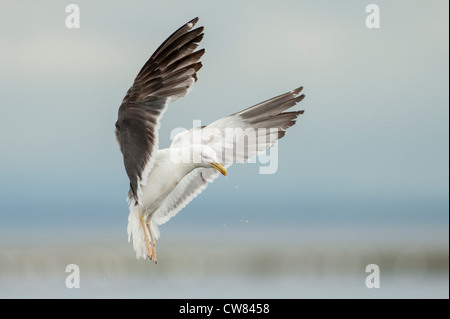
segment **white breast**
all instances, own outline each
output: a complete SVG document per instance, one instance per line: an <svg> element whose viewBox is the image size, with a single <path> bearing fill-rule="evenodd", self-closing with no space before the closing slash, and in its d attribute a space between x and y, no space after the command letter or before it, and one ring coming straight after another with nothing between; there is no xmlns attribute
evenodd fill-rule
<svg viewBox="0 0 450 319"><path fill-rule="evenodd" d="M154 213L164 202L166 198L181 180L182 178L195 168L191 164L181 163L176 163L170 159L170 149L162 149L157 152L153 168L152 169L148 176L147 185L142 188L143 193L142 202L147 217Z"/></svg>

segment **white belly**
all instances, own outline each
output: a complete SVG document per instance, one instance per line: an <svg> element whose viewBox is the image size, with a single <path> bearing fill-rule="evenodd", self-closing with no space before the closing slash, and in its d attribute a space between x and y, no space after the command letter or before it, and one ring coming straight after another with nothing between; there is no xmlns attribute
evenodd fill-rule
<svg viewBox="0 0 450 319"><path fill-rule="evenodd" d="M192 169L191 165L181 164L177 164L171 161L167 149L164 149L157 152L154 165L147 179L147 185L142 187L143 194L141 200L147 217L154 213L164 202L166 198L178 184L185 175L189 173Z"/></svg>

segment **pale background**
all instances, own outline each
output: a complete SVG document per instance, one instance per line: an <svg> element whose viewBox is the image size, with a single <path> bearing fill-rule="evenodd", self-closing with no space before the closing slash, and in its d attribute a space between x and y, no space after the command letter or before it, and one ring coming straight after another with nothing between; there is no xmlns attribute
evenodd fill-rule
<svg viewBox="0 0 450 319"><path fill-rule="evenodd" d="M449 178L448 1L100 1L74 1L81 9L81 28L69 30L65 25L65 8L71 1L0 1L0 298L33 297L270 298L348 297L365 298L448 298ZM176 29L197 15L205 29L203 67L192 93L172 105L163 119L160 135L162 147L170 145L169 134L174 127L190 128L194 119L207 123L302 85L307 98L298 106L306 112L279 143L279 169L275 175L260 175L256 164L231 166L228 178L220 178L162 229L158 247L159 265L136 260L126 235L128 181L113 133L119 104L138 71L158 45ZM381 29L367 29L365 7L372 2L381 6ZM365 288L365 266L374 263L380 265L381 289ZM66 264L79 264L81 271L81 289L65 288Z"/></svg>

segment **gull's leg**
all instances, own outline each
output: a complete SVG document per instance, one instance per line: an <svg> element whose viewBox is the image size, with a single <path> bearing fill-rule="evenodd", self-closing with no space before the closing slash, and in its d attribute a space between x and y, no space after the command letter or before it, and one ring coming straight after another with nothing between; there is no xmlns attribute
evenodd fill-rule
<svg viewBox="0 0 450 319"><path fill-rule="evenodd" d="M155 264L157 263L156 254L156 242L154 239L152 231L150 225L150 221L147 221L146 224L148 231L150 235L151 241L150 243L151 247L151 255L148 256L155 262Z"/></svg>
<svg viewBox="0 0 450 319"><path fill-rule="evenodd" d="M151 253L150 244L146 229L146 223L145 225L143 214L141 214L140 219L141 226L143 227L144 231L145 239L145 243L147 254L151 260L152 258Z"/></svg>

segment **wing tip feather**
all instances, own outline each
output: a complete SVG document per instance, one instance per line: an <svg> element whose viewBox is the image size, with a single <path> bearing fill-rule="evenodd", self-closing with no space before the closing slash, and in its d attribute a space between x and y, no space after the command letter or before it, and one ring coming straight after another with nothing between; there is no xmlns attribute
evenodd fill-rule
<svg viewBox="0 0 450 319"><path fill-rule="evenodd" d="M186 26L190 29L199 21L199 17L195 17L195 18L191 20L187 23L186 22Z"/></svg>
<svg viewBox="0 0 450 319"><path fill-rule="evenodd" d="M302 91L304 87L302 86L299 87L291 91L291 93L295 93L293 94L297 95Z"/></svg>

